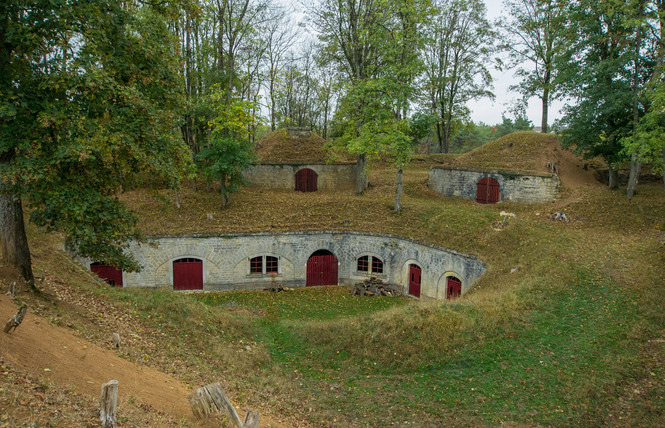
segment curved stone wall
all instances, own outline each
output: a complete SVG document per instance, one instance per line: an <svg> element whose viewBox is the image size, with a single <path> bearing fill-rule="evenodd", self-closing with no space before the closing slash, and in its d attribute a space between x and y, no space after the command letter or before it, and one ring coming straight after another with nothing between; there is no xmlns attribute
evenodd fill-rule
<svg viewBox="0 0 665 428"><path fill-rule="evenodd" d="M338 275L340 284L349 285L373 276L406 290L408 278L408 266L413 263L422 268L421 298L445 299L445 285L447 276L454 276L462 281L462 292L467 291L485 270L485 265L475 257L438 247L427 245L390 235L370 234L350 232L299 232L278 234L248 234L228 236L170 236L152 237L155 245L131 245L130 250L144 269L139 273L123 273L124 287L173 287L172 261L184 257L193 257L203 260L203 290L230 290L264 288L276 284L283 284L290 287L305 287L308 260L313 253L320 250L330 251L338 260ZM279 270L277 274L250 274L250 259L259 256L278 257ZM378 274L357 271L357 259L363 256L375 257L383 261L383 273Z"/></svg>
<svg viewBox="0 0 665 428"><path fill-rule="evenodd" d="M430 171L428 185L434 191L444 196L465 198L475 200L476 196L477 183L481 178L488 177L495 179L500 184L499 201L509 201L521 203L537 203L552 202L556 199L560 182L559 178L555 175L543 176L527 175L495 170L489 171L447 167L433 167Z"/></svg>

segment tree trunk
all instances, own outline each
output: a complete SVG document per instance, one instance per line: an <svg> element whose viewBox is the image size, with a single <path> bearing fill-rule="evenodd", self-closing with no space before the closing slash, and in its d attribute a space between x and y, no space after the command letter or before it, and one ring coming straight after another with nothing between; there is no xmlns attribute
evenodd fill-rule
<svg viewBox="0 0 665 428"><path fill-rule="evenodd" d="M663 147L663 169L662 174L664 189L665 187L665 147Z"/></svg>
<svg viewBox="0 0 665 428"><path fill-rule="evenodd" d="M364 154L357 155L356 174L356 194L362 194L368 185L368 177L367 164L366 159Z"/></svg>
<svg viewBox="0 0 665 428"><path fill-rule="evenodd" d="M627 199L630 201L634 195L638 181L641 169L641 163L638 159L637 153L634 150L631 156L631 162L630 173L627 186Z"/></svg>
<svg viewBox="0 0 665 428"><path fill-rule="evenodd" d="M228 205L229 201L229 197L226 190L226 176L224 175L219 181L220 191L222 204L222 208L226 208Z"/></svg>
<svg viewBox="0 0 665 428"><path fill-rule="evenodd" d="M635 46L634 65L633 88L633 138L637 138L637 133L639 118L639 102L638 98L639 92L639 65L641 38L641 26L638 25ZM641 168L641 163L639 160L636 150L633 150L631 157L631 164L629 178L627 188L627 198L630 202L635 193ZM642 3L640 0L639 5L639 18L642 18Z"/></svg>
<svg viewBox="0 0 665 428"><path fill-rule="evenodd" d="M542 108L541 131L541 133L548 133L548 110L549 104L548 100L549 96L549 89L547 88L543 90Z"/></svg>
<svg viewBox="0 0 665 428"><path fill-rule="evenodd" d="M12 194L0 191L0 240L4 262L18 269L25 280L32 290L36 291L31 263L31 257L24 225L22 205L20 198L15 200ZM0 190L5 190L3 189L0 184Z"/></svg>
<svg viewBox="0 0 665 428"><path fill-rule="evenodd" d="M617 172L610 164L609 167L609 171L608 176L609 174L608 187L611 189L617 189L618 187L618 179Z"/></svg>
<svg viewBox="0 0 665 428"><path fill-rule="evenodd" d="M402 166L399 166L397 171L396 186L396 190L394 204L394 213L401 213L401 208L402 184L402 180L403 170Z"/></svg>

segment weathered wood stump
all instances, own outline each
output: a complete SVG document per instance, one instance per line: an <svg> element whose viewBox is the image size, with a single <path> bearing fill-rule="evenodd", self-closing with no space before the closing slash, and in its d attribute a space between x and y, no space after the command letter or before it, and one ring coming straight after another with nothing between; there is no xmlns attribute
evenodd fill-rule
<svg viewBox="0 0 665 428"><path fill-rule="evenodd" d="M100 404L100 422L104 428L116 428L117 406L118 384L118 380L112 380L102 385Z"/></svg>
<svg viewBox="0 0 665 428"><path fill-rule="evenodd" d="M196 418L203 419L207 419L212 414L228 413L232 422L239 428L258 428L259 412L248 409L243 423L232 404L223 389L221 383L213 383L198 389L191 393L188 398L193 413Z"/></svg>

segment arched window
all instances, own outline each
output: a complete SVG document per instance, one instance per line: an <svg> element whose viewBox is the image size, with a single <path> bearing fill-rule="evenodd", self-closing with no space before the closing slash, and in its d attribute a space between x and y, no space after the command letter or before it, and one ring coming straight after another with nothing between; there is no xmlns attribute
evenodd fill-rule
<svg viewBox="0 0 665 428"><path fill-rule="evenodd" d="M366 255L358 258L357 261L357 271L360 272L382 274L383 272L383 261L376 257Z"/></svg>
<svg viewBox="0 0 665 428"><path fill-rule="evenodd" d="M279 261L278 257L270 256L258 256L250 259L250 274L268 274L279 273Z"/></svg>

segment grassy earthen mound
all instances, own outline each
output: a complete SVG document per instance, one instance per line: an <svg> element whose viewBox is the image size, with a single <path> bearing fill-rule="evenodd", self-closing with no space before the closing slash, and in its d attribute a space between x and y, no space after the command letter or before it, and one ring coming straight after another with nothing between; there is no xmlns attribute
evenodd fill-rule
<svg viewBox="0 0 665 428"><path fill-rule="evenodd" d="M312 164L341 163L354 162L353 156L347 153L332 149L326 145L326 140L311 131L309 137L290 137L285 129L279 129L256 142L256 150L259 163L307 163Z"/></svg>

